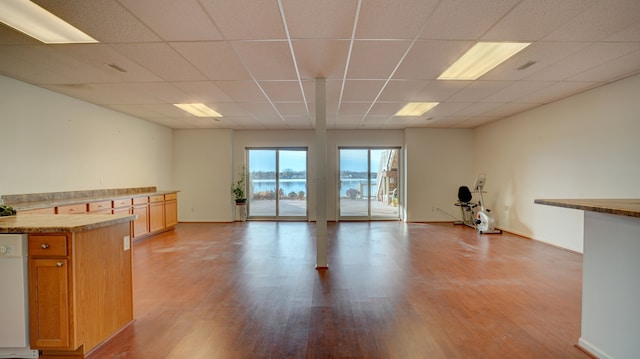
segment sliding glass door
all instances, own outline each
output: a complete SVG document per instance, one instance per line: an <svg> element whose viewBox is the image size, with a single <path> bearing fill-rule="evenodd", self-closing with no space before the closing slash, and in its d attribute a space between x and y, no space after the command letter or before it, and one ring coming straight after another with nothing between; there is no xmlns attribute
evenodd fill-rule
<svg viewBox="0 0 640 359"><path fill-rule="evenodd" d="M248 219L307 219L307 148L253 148L247 150L249 180Z"/></svg>
<svg viewBox="0 0 640 359"><path fill-rule="evenodd" d="M339 219L359 219L363 220L380 219L386 219L395 220L399 219L399 171L398 167L399 161L399 148L339 148L339 171L340 175L339 190Z"/></svg>

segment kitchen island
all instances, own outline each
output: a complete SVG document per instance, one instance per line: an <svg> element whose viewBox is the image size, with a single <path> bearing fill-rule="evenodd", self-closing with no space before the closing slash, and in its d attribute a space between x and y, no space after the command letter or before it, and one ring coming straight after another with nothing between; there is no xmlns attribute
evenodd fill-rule
<svg viewBox="0 0 640 359"><path fill-rule="evenodd" d="M582 316L581 336L578 343L581 348L600 358L636 358L640 350L640 286L640 199L536 199L535 203L584 211L584 234Z"/></svg>
<svg viewBox="0 0 640 359"><path fill-rule="evenodd" d="M24 233L28 234L29 296L29 328L31 349L42 350L41 358L83 358L98 346L133 321L132 266L130 223L137 215L119 214L48 215L32 214L7 217L0 217L0 233Z"/></svg>

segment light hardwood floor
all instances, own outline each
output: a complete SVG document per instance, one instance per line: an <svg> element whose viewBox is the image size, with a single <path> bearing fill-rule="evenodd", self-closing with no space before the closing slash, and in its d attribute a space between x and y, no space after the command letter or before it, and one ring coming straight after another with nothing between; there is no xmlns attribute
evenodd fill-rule
<svg viewBox="0 0 640 359"><path fill-rule="evenodd" d="M315 225L303 222L238 222L218 224L179 224L174 232L165 233L134 245L134 297L136 321L93 353L89 358L133 358L138 359L181 358L589 358L574 346L580 334L582 256L578 254L512 235L479 235L470 228L448 224L420 224L396 222L351 222L329 223L329 271L315 271Z"/></svg>

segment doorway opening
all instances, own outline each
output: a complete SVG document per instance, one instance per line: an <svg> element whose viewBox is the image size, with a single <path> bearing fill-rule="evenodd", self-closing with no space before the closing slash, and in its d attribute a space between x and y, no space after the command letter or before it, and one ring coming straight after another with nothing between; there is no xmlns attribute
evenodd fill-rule
<svg viewBox="0 0 640 359"><path fill-rule="evenodd" d="M400 149L396 147L384 148L371 147L367 148L352 148L340 147L339 152L339 172L340 176L338 187L339 219L346 220L400 220L399 206L401 178L399 168L400 161L399 157Z"/></svg>
<svg viewBox="0 0 640 359"><path fill-rule="evenodd" d="M248 219L287 219L304 220L308 219L307 200L307 148L248 148L247 152L248 172L249 176L248 185Z"/></svg>

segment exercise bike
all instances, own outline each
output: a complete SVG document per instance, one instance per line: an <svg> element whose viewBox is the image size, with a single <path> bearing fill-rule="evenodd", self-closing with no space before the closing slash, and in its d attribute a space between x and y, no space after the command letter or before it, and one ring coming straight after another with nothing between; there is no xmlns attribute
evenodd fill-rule
<svg viewBox="0 0 640 359"><path fill-rule="evenodd" d="M502 230L493 228L493 220L489 214L491 209L485 209L484 205L483 190L486 180L485 174L481 174L475 180L473 193L467 186L458 187L458 201L455 205L461 207L462 221L454 222L454 224L463 224L475 229L481 234L501 234ZM472 202L474 192L479 194L480 200L476 203Z"/></svg>

